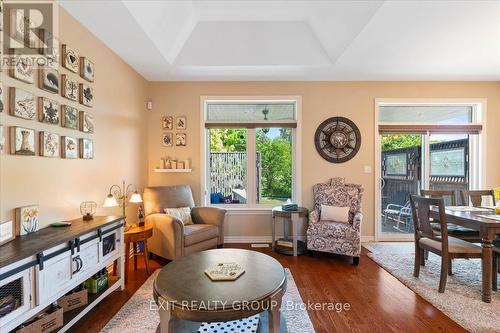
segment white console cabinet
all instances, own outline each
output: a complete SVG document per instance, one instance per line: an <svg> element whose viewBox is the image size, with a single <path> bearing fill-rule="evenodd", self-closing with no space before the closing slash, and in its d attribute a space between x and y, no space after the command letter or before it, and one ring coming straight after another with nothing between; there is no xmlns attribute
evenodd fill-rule
<svg viewBox="0 0 500 333"><path fill-rule="evenodd" d="M26 236L22 236L0 247L0 300L6 301L12 307L0 309L0 332L9 332L35 315L86 280L100 270L113 264L116 259L118 271L116 276L110 276L109 287L99 294L92 295L89 299L89 304L78 311L64 314L64 325L58 332L63 332L67 330L105 297L118 288L124 289L124 253L123 246L124 220L120 217L94 217L92 221L74 220L70 227L58 228L49 227Z"/></svg>

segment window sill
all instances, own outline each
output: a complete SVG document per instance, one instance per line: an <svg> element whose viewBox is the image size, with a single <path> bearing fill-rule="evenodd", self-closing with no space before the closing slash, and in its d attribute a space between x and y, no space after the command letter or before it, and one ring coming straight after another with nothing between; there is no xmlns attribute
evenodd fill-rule
<svg viewBox="0 0 500 333"><path fill-rule="evenodd" d="M260 207L235 207L228 205L210 205L207 207L216 207L225 209L227 211L227 215L270 215L274 206Z"/></svg>

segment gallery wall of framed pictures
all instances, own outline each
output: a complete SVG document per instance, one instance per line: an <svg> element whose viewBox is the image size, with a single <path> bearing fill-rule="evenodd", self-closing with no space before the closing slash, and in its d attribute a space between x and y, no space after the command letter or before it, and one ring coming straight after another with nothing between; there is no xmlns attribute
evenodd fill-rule
<svg viewBox="0 0 500 333"><path fill-rule="evenodd" d="M162 128L164 131L162 134L162 145L166 147L173 147L174 145L177 147L187 147L187 136L186 132L187 128L187 120L186 116L178 116L164 115L162 118ZM173 133L174 128L177 132Z"/></svg>
<svg viewBox="0 0 500 333"><path fill-rule="evenodd" d="M11 155L26 156L36 156L69 159L94 159L94 142L92 138L94 131L94 115L92 111L94 104L94 94L95 66L90 58L80 55L77 50L66 44L56 46L50 55L44 55L47 60L45 64L35 63L33 55L27 56L11 51L14 66L1 74L7 74L15 80L9 80L9 86L0 83L0 117L8 116L17 118L21 121L11 121L19 126L4 126L0 121L0 154L9 151ZM9 141L6 148L6 136Z"/></svg>

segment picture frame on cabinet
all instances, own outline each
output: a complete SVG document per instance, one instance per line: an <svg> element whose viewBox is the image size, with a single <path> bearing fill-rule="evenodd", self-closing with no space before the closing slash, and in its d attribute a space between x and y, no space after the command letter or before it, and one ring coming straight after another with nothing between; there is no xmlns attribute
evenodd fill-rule
<svg viewBox="0 0 500 333"><path fill-rule="evenodd" d="M94 133L94 116L90 112L84 111L80 111L79 119L80 123L80 131L81 131L85 133Z"/></svg>
<svg viewBox="0 0 500 333"><path fill-rule="evenodd" d="M78 99L78 85L77 81L69 77L65 74L61 74L61 95L66 98L73 101L77 101Z"/></svg>
<svg viewBox="0 0 500 333"><path fill-rule="evenodd" d="M15 225L13 221L9 220L10 221L0 222L0 246L7 243L12 240L16 239L15 229Z"/></svg>
<svg viewBox="0 0 500 333"><path fill-rule="evenodd" d="M41 157L50 157L52 158L59 157L60 151L60 136L54 133L43 131L40 134L39 142L40 142L39 152Z"/></svg>
<svg viewBox="0 0 500 333"><path fill-rule="evenodd" d="M39 230L39 205L30 205L28 206L19 207L15 209L15 219L16 223L15 227L16 231L15 232L17 236L21 236L33 233Z"/></svg>
<svg viewBox="0 0 500 333"><path fill-rule="evenodd" d="M57 101L44 97L39 97L39 121L45 123L55 125L59 125L59 104Z"/></svg>
<svg viewBox="0 0 500 333"><path fill-rule="evenodd" d="M81 57L80 60L80 76L86 80L90 82L94 82L94 78L95 68L94 63L91 61L86 57Z"/></svg>
<svg viewBox="0 0 500 333"><path fill-rule="evenodd" d="M92 107L94 102L94 93L93 88L89 85L84 83L80 83L79 88L79 102L84 105L90 107Z"/></svg>
<svg viewBox="0 0 500 333"><path fill-rule="evenodd" d="M62 105L61 108L61 127L77 130L79 129L79 112L77 108L72 107L68 105Z"/></svg>
<svg viewBox="0 0 500 333"><path fill-rule="evenodd" d="M86 138L83 138L79 139L79 151L80 149L79 155L81 159L93 159L94 155L93 145L93 141L90 139Z"/></svg>
<svg viewBox="0 0 500 333"><path fill-rule="evenodd" d="M55 69L45 66L39 70L39 85L40 89L53 93L59 93L59 72Z"/></svg>
<svg viewBox="0 0 500 333"><path fill-rule="evenodd" d="M32 93L16 87L11 87L9 95L10 95L10 114L17 117L30 120L34 119L36 115L35 106L35 97Z"/></svg>
<svg viewBox="0 0 500 333"><path fill-rule="evenodd" d="M79 56L77 51L70 47L66 44L62 44L62 66L67 69L74 73L78 73L79 69Z"/></svg>
<svg viewBox="0 0 500 333"><path fill-rule="evenodd" d="M69 159L77 159L78 157L78 142L75 138L66 136L61 136L61 152L62 158Z"/></svg>
<svg viewBox="0 0 500 333"><path fill-rule="evenodd" d="M36 130L22 127L14 126L10 128L11 132L11 154L15 155L34 156L35 154L35 131Z"/></svg>

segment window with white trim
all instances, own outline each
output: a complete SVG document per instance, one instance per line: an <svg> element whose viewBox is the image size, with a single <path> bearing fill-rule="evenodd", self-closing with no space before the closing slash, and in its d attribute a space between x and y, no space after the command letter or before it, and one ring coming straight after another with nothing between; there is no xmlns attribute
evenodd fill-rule
<svg viewBox="0 0 500 333"><path fill-rule="evenodd" d="M252 208L264 208L279 205L289 200L297 202L297 143L298 105L297 100L219 100L205 99L203 102L204 116L203 132L204 164L203 204L208 205L225 205L229 207Z"/></svg>

